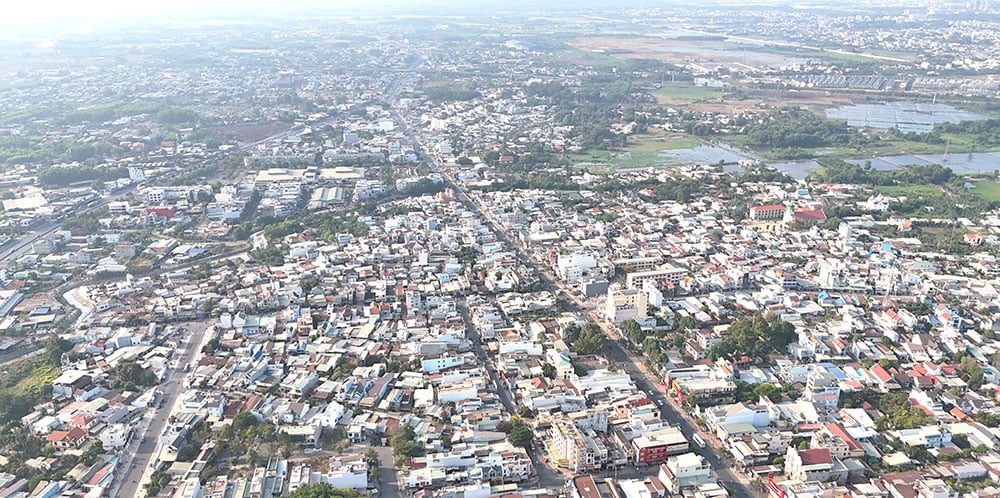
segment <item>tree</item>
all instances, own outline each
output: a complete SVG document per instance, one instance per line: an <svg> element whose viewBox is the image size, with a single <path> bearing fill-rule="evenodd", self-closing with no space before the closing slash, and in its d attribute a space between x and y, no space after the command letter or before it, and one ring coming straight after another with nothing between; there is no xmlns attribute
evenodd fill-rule
<svg viewBox="0 0 1000 498"><path fill-rule="evenodd" d="M534 437L532 429L518 419L513 422L511 431L508 436L508 440L512 445L524 448L530 448Z"/></svg>
<svg viewBox="0 0 1000 498"><path fill-rule="evenodd" d="M750 317L739 318L731 324L724 339L709 348L708 357L712 359L724 358L734 358L745 356L752 358L762 358L776 350L780 351L796 340L797 336L794 326L774 316L765 316L760 313Z"/></svg>
<svg viewBox="0 0 1000 498"><path fill-rule="evenodd" d="M547 378L552 379L556 378L557 374L556 368L552 365L548 363L543 363L542 368L543 376Z"/></svg>
<svg viewBox="0 0 1000 498"><path fill-rule="evenodd" d="M964 356L959 363L959 366L962 372L961 378L968 384L970 388L977 390L981 387L984 379L984 370L972 356Z"/></svg>
<svg viewBox="0 0 1000 498"><path fill-rule="evenodd" d="M336 488L327 483L320 483L304 486L289 494L287 498L360 498L365 495L356 490L347 488Z"/></svg>
<svg viewBox="0 0 1000 498"><path fill-rule="evenodd" d="M109 383L112 388L130 390L134 389L137 386L149 386L157 384L157 376L152 372L145 370L134 361L130 360L124 360L118 362L110 372L109 379Z"/></svg>
<svg viewBox="0 0 1000 498"><path fill-rule="evenodd" d="M596 354L602 352L605 348L605 342L606 338L602 330L595 324L589 322L582 327L579 337L574 341L570 345L571 350L580 354Z"/></svg>
<svg viewBox="0 0 1000 498"><path fill-rule="evenodd" d="M646 335L637 321L630 319L622 323L621 328L623 334L632 344L636 345L641 344L646 337Z"/></svg>
<svg viewBox="0 0 1000 498"><path fill-rule="evenodd" d="M422 445L419 444L415 439L416 434L413 428L407 424L403 424L393 434L390 442L397 465L401 465L406 462L410 457L422 455L424 450Z"/></svg>
<svg viewBox="0 0 1000 498"><path fill-rule="evenodd" d="M581 331L581 327L574 323L566 326L563 330L561 334L564 340L568 345L571 344L579 338Z"/></svg>

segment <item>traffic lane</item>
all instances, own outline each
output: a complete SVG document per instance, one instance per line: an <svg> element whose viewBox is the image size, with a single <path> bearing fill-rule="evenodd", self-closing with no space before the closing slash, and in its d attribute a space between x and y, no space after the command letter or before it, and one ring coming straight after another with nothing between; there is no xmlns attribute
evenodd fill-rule
<svg viewBox="0 0 1000 498"><path fill-rule="evenodd" d="M143 480L142 478L156 450L159 438L167 424L169 413L164 413L164 410L170 410L173 406L177 397L183 388L185 375L178 375L174 370L160 387L164 394L161 405L164 409L157 412L145 433L133 460L136 465L126 480L120 492L120 496L139 496L138 492ZM212 328L211 321L206 320L192 325L192 329L182 349L177 352L182 355L197 354L194 348L199 347L205 341L205 337ZM136 475L130 475L134 471Z"/></svg>

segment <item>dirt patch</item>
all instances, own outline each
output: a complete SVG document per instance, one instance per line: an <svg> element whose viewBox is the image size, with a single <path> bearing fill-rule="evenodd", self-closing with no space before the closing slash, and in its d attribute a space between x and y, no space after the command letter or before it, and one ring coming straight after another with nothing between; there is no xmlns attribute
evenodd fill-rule
<svg viewBox="0 0 1000 498"><path fill-rule="evenodd" d="M585 37L572 40L567 44L582 51L611 55L616 57L655 60L677 64L720 65L753 69L782 66L804 61L805 57L795 57L756 51L752 47L719 40L700 40L647 37Z"/></svg>
<svg viewBox="0 0 1000 498"><path fill-rule="evenodd" d="M721 98L692 104L686 107L697 112L720 113L739 113L754 110L760 110L763 104L769 107L796 106L804 107L816 112L821 112L826 108L855 103L855 99L848 95L828 93L823 91L744 91L745 98Z"/></svg>

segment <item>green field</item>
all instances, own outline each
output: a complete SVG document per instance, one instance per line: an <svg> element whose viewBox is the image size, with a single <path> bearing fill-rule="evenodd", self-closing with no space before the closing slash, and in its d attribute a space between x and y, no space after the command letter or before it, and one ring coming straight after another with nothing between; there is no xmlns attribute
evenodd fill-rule
<svg viewBox="0 0 1000 498"><path fill-rule="evenodd" d="M715 99L723 96L726 92L722 89L690 85L692 84L671 84L651 92L658 104L663 105L680 104Z"/></svg>
<svg viewBox="0 0 1000 498"><path fill-rule="evenodd" d="M894 185L892 186L879 186L875 188L884 195L896 197L902 196L913 197L921 197L931 199L942 198L945 194L940 187L925 185Z"/></svg>
<svg viewBox="0 0 1000 498"><path fill-rule="evenodd" d="M989 180L974 180L969 182L976 186L968 192L986 202L991 202L1000 201L1000 182Z"/></svg>
<svg viewBox="0 0 1000 498"><path fill-rule="evenodd" d="M666 150L688 149L703 144L700 139L681 134L679 135L638 135L630 138L625 148L625 152L655 152Z"/></svg>
<svg viewBox="0 0 1000 498"><path fill-rule="evenodd" d="M693 148L704 143L700 139L682 134L652 134L638 135L631 137L625 147L619 150L591 150L584 153L570 156L571 161L585 163L594 163L606 166L610 169L621 168L634 168L660 164L662 161L659 156L659 151Z"/></svg>

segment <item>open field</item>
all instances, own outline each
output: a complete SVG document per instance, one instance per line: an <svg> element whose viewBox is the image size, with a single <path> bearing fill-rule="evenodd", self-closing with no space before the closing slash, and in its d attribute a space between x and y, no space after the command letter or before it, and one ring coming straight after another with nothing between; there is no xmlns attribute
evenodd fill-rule
<svg viewBox="0 0 1000 498"><path fill-rule="evenodd" d="M678 39L655 37L626 37L596 36L579 38L569 41L569 45L582 51L601 54L613 54L617 57L624 58L656 60L671 63L717 64L732 65L754 69L761 67L785 65L805 61L803 57L792 57L760 51L758 47L736 44L720 40Z"/></svg>
<svg viewBox="0 0 1000 498"><path fill-rule="evenodd" d="M703 143L700 139L682 134L672 133L651 133L649 134L635 135L630 138L625 148L625 152L656 152L664 150L685 149L697 146Z"/></svg>
<svg viewBox="0 0 1000 498"><path fill-rule="evenodd" d="M672 105L683 104L721 98L725 93L724 89L701 86L696 86L688 84L667 84L661 88L652 92L658 104L663 105Z"/></svg>
<svg viewBox="0 0 1000 498"><path fill-rule="evenodd" d="M969 191L973 195L987 202L996 202L1000 201L1000 182L991 180L975 180L970 182L976 187Z"/></svg>
<svg viewBox="0 0 1000 498"><path fill-rule="evenodd" d="M945 194L940 187L925 185L895 185L893 186L879 186L875 189L885 195L895 197L904 196L914 198L920 198L935 199L944 197Z"/></svg>
<svg viewBox="0 0 1000 498"><path fill-rule="evenodd" d="M703 140L683 134L654 131L649 133L632 136L624 147L619 150L592 150L585 153L569 156L572 161L584 163L594 163L605 166L609 169L620 168L633 168L654 165L664 162L659 153L667 150L690 149L703 144Z"/></svg>

